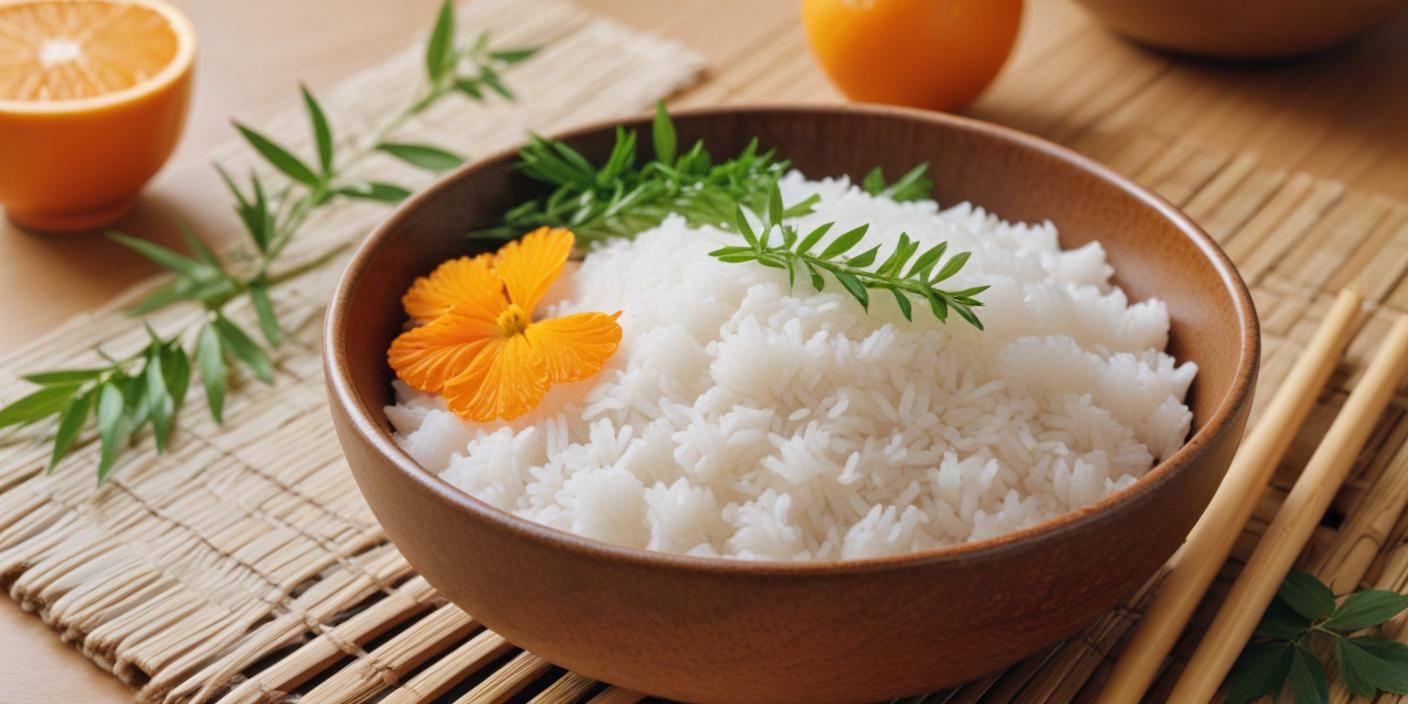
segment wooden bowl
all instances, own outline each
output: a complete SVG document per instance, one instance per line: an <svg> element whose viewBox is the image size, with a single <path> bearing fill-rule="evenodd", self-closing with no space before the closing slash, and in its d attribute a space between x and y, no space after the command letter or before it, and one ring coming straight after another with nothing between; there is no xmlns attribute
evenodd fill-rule
<svg viewBox="0 0 1408 704"><path fill-rule="evenodd" d="M1218 58L1277 58L1297 55L1335 46L1384 23L1408 6L1408 0L1202 0L1077 0L1102 22L1118 33L1155 47Z"/></svg>
<svg viewBox="0 0 1408 704"><path fill-rule="evenodd" d="M1116 280L1135 300L1156 296L1166 301L1173 319L1169 352L1200 367L1190 395L1195 428L1189 443L1126 490L1084 509L996 539L890 558L821 563L761 563L661 554L598 542L525 521L468 496L420 467L393 441L382 407L393 400L385 351L404 323L400 298L413 279L447 258L477 251L463 233L489 224L507 207L541 191L513 170L509 152L460 169L402 206L363 243L345 272L327 316L324 358L335 425L356 481L387 533L414 567L445 596L515 644L585 676L688 702L852 702L924 692L964 681L1018 660L1076 631L1144 583L1179 545L1217 487L1244 430L1258 364L1259 329L1251 298L1237 271L1208 235L1166 202L1092 161L1033 137L981 122L914 110L851 107L696 110L676 116L681 145L702 137L715 155L735 153L754 135L813 177L848 174L855 179L877 164L894 174L928 159L940 203L970 200L1014 220L1053 220L1067 248L1100 239L1117 271ZM568 133L566 140L594 159L605 158L615 125L601 125ZM648 133L647 120L627 123Z"/></svg>

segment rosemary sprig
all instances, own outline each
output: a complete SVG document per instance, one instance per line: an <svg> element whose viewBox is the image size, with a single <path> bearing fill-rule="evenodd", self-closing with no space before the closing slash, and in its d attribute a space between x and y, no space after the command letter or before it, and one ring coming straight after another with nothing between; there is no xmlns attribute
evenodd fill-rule
<svg viewBox="0 0 1408 704"><path fill-rule="evenodd" d="M40 388L0 410L0 427L32 423L57 415L58 423L47 471L53 471L90 425L95 425L100 446L98 481L103 483L124 446L150 424L158 453L165 451L194 374L200 377L212 418L222 423L233 360L262 382L273 383L276 371L270 353L284 335L268 291L328 262L336 251L302 264L279 268L280 257L312 213L340 198L395 204L411 193L401 185L353 177L353 166L379 152L433 173L456 167L464 158L440 147L396 140L396 133L411 119L453 93L481 102L491 94L513 99L499 71L533 56L536 48L491 48L488 33L481 33L470 45L457 45L453 2L444 0L425 50L425 86L413 102L368 137L339 150L330 121L311 91L300 89L315 148L313 159L305 159L269 137L239 122L233 124L240 135L282 178L277 183L251 172L244 187L217 164L216 168L235 201L235 210L248 238L247 246L219 255L189 228L182 228L189 254L116 232L109 236L168 270L174 277L128 311L138 317L180 302L194 302L206 312L198 323L169 337L161 337L148 326L149 343L129 357L114 358L98 349L107 364L90 368L49 371L24 377ZM226 315L227 306L246 297L256 314L263 343Z"/></svg>
<svg viewBox="0 0 1408 704"><path fill-rule="evenodd" d="M959 272L969 259L970 252L961 252L944 260L947 242L934 245L917 256L921 244L902 233L894 250L877 265L882 246L877 245L858 254L844 257L861 242L868 230L868 225L862 225L839 235L818 252L812 253L835 223L824 223L801 237L796 226L783 222L789 211L783 205L780 191L775 183L771 187L764 226L756 233L741 205L735 211L735 227L746 242L746 246L728 246L710 252L716 259L731 263L754 262L767 267L787 270L789 285L794 286L798 273L805 272L816 291L823 291L825 284L824 270L868 311L870 300L868 290L889 290L906 320L912 320L911 294L927 301L934 316L946 323L950 310L980 331L983 325L972 309L983 305L976 297L990 287L985 285L950 291L936 287ZM780 243L773 244L772 232L780 232Z"/></svg>
<svg viewBox="0 0 1408 704"><path fill-rule="evenodd" d="M523 203L507 211L499 225L472 233L473 237L508 239L540 226L559 226L571 228L581 242L619 237L631 237L662 222L670 214L682 215L691 226L733 227L735 208L740 205L756 212L764 210L771 186L791 167L789 161L778 159L772 150L762 151L755 138L735 157L716 163L701 141L696 141L688 150L678 151L676 129L661 103L652 124L653 157L638 164L636 131L618 128L614 145L607 159L599 167L567 144L535 136L519 151L519 171L554 188L548 196ZM915 200L929 197L933 184L925 176L927 164L920 164L891 186L884 186L883 174L876 168L866 178L867 189L900 200ZM788 207L785 217L796 217L811 212L814 197Z"/></svg>
<svg viewBox="0 0 1408 704"><path fill-rule="evenodd" d="M1287 686L1297 704L1328 702L1328 684L1323 663L1311 645L1316 641L1331 642L1341 681L1353 695L1372 698L1380 692L1408 695L1408 645L1370 631L1408 608L1408 596L1385 590L1360 590L1337 602L1330 588L1308 573L1293 570L1283 582L1276 597L1258 625L1253 639L1236 662L1227 680L1227 701L1231 704L1246 704L1268 696L1275 699Z"/></svg>

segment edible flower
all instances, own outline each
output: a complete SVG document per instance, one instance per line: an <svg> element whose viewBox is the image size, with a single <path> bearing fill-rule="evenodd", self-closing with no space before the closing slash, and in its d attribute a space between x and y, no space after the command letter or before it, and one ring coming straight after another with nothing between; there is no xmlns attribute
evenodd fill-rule
<svg viewBox="0 0 1408 704"><path fill-rule="evenodd" d="M463 418L479 422L516 418L535 407L552 384L581 381L598 373L620 343L619 311L613 314L589 312L535 321L532 316L536 305L561 273L576 239L568 229L542 227L506 245L496 253L454 259L444 262L427 277L417 278L402 300L406 312L419 326L396 337L387 353L390 366L403 381L421 391L443 394L451 410Z"/></svg>

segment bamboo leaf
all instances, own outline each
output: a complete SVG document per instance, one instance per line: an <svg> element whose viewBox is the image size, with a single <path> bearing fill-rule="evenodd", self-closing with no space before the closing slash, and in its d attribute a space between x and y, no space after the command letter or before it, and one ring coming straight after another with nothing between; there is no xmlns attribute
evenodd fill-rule
<svg viewBox="0 0 1408 704"><path fill-rule="evenodd" d="M149 241L133 237L114 231L108 231L108 237L174 273L191 277L199 276L203 270L203 264L165 247Z"/></svg>
<svg viewBox="0 0 1408 704"><path fill-rule="evenodd" d="M291 179L309 186L317 186L321 180L312 169L286 149L260 133L236 121L234 126L250 145L273 166Z"/></svg>
<svg viewBox="0 0 1408 704"><path fill-rule="evenodd" d="M446 171L458 167L464 162L464 158L446 150L427 145L406 143L383 143L376 146L377 150L390 155L416 167L431 171L438 172Z"/></svg>
<svg viewBox="0 0 1408 704"><path fill-rule="evenodd" d="M110 381L100 386L97 411L97 425L101 443L98 473L98 481L101 485L108 477L117 454L126 440L129 432L129 425L126 413L127 403L122 391L117 383Z"/></svg>
<svg viewBox="0 0 1408 704"><path fill-rule="evenodd" d="M46 386L21 398L0 410L0 428L31 423L62 411L77 391L77 387L72 385Z"/></svg>
<svg viewBox="0 0 1408 704"><path fill-rule="evenodd" d="M187 246L195 256L196 261L217 270L221 270L221 263L217 254L184 222L179 222L178 225Z"/></svg>
<svg viewBox="0 0 1408 704"><path fill-rule="evenodd" d="M220 336L223 348L246 365L258 379L267 383L273 383L273 365L266 352L241 329L222 315L217 314L213 322L216 331Z"/></svg>
<svg viewBox="0 0 1408 704"><path fill-rule="evenodd" d="M84 369L78 369L60 370L23 375L23 379L37 385L46 386L69 386L78 385L92 380L105 372L107 368L88 368Z"/></svg>
<svg viewBox="0 0 1408 704"><path fill-rule="evenodd" d="M170 399L166 384L166 379L161 363L160 348L155 348L148 353L142 375L146 384L145 396L149 416L153 426L156 445L158 454L164 453L170 433L170 416L174 406Z"/></svg>
<svg viewBox="0 0 1408 704"><path fill-rule="evenodd" d="M321 107L305 85L300 85L300 89L313 134L318 156L322 181L325 182L331 177L333 161L333 148L331 128Z"/></svg>
<svg viewBox="0 0 1408 704"><path fill-rule="evenodd" d="M262 276L258 276L248 284L248 292L259 322L262 333L271 346L277 346L281 338L279 324L273 306L268 294L266 279Z"/></svg>
<svg viewBox="0 0 1408 704"><path fill-rule="evenodd" d="M1386 590L1363 590L1350 595L1337 607L1323 625L1327 629L1347 633L1381 624L1408 608L1408 594L1399 594Z"/></svg>
<svg viewBox="0 0 1408 704"><path fill-rule="evenodd" d="M51 456L46 468L46 473L52 472L68 453L91 415L98 388L94 387L76 398L61 415L59 425L55 435Z"/></svg>
<svg viewBox="0 0 1408 704"><path fill-rule="evenodd" d="M429 80L432 85L438 84L440 80L453 66L455 59L455 51L453 45L456 19L452 0L443 0L437 18L426 47L425 64Z"/></svg>
<svg viewBox="0 0 1408 704"><path fill-rule="evenodd" d="M162 369L165 375L165 384L173 404L173 415L182 407L188 392L191 372L190 363L185 351L178 342L174 341L164 346L162 353Z"/></svg>
<svg viewBox="0 0 1408 704"><path fill-rule="evenodd" d="M523 48L519 48L500 50L492 52L488 55L493 59L508 64L514 64L527 60L539 52L542 47L527 47Z"/></svg>
<svg viewBox="0 0 1408 704"><path fill-rule="evenodd" d="M410 190L394 184L377 181L368 181L348 185L337 189L336 194L358 199L392 203L397 203L412 194Z"/></svg>
<svg viewBox="0 0 1408 704"><path fill-rule="evenodd" d="M228 380L228 374L225 364L221 339L213 324L208 324L202 328L198 338L196 356L197 365L206 394L208 406L213 419L219 424L223 424L223 413L224 397Z"/></svg>

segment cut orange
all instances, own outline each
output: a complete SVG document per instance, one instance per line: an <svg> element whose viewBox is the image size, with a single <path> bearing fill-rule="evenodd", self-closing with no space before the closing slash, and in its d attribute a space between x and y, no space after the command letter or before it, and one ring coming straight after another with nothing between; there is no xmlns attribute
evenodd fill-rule
<svg viewBox="0 0 1408 704"><path fill-rule="evenodd" d="M188 107L196 36L187 19L160 0L0 0L0 200L15 223L39 230L73 230L94 228L116 219L131 206L143 185L158 171L178 142Z"/></svg>

